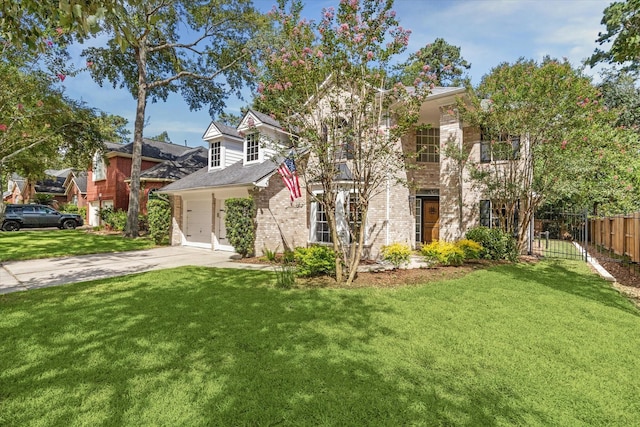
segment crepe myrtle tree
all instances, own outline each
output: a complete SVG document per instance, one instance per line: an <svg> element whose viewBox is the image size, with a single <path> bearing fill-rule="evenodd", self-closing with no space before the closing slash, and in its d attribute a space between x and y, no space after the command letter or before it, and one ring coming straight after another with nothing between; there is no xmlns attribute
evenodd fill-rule
<svg viewBox="0 0 640 427"><path fill-rule="evenodd" d="M491 200L494 209L493 213L503 228L517 236L520 251L524 249L529 223L535 210L545 200L560 200L570 195L585 203L597 193L604 192L611 194L629 187L630 183L616 177L625 156L637 149L637 140L631 131L616 126L616 112L605 107L599 89L592 84L591 79L572 67L569 62L546 58L540 63L522 58L514 64L502 63L485 76L468 101L459 101L458 109L464 121L482 130L481 162L467 165L473 182L486 198ZM514 221L517 212L518 221Z"/></svg>
<svg viewBox="0 0 640 427"><path fill-rule="evenodd" d="M98 34L108 37L106 46L86 48L82 54L89 63L92 76L101 86L106 80L115 86L127 87L137 104L135 117L129 204L125 237L138 236L138 214L140 207L140 183L142 142L147 100L165 102L170 93L179 92L192 110L208 105L210 114L222 111L227 96L232 93L241 96L240 90L249 80L248 64L252 56L251 43L262 20L249 0L127 0L113 5L103 16Z"/></svg>
<svg viewBox="0 0 640 427"><path fill-rule="evenodd" d="M298 162L298 170L307 184L308 196L325 211L336 258L336 280L350 284L355 278L366 236L366 219L371 199L385 189L389 180L399 179L399 172L405 164L399 140L418 119L419 108L430 89L425 73L416 78L412 89L399 84L389 87L387 78L391 59L406 49L410 31L399 26L392 8L392 1L362 0L342 0L336 9L325 8L318 23L300 18L301 3L295 1L287 12L282 3L269 13L276 23L276 40L260 71L258 93L254 107L271 114L287 129L298 136L296 151L305 158ZM351 176L345 179L343 165L349 168ZM341 197L347 193L351 195L349 202Z"/></svg>

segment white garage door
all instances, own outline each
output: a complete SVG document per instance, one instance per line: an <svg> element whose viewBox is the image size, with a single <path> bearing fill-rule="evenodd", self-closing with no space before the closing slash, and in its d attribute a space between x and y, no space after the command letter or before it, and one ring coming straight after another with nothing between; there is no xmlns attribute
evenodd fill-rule
<svg viewBox="0 0 640 427"><path fill-rule="evenodd" d="M186 201L186 216L185 239L185 244L195 246L206 247L211 248L212 214L211 201L203 200L194 200L192 201Z"/></svg>

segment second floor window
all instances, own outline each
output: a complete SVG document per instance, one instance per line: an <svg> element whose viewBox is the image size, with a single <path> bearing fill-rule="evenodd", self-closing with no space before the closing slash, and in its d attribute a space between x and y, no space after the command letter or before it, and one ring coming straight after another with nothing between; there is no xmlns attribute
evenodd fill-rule
<svg viewBox="0 0 640 427"><path fill-rule="evenodd" d="M439 128L429 128L425 129L421 129L416 132L416 140L417 162L439 163L439 158L440 132Z"/></svg>
<svg viewBox="0 0 640 427"><path fill-rule="evenodd" d="M93 181L103 180L106 179L106 166L103 158L100 153L96 153L93 159L92 170L93 174L92 175Z"/></svg>
<svg viewBox="0 0 640 427"><path fill-rule="evenodd" d="M210 145L210 168L214 168L222 166L221 165L221 143L222 142L218 141L216 142L212 142Z"/></svg>
<svg viewBox="0 0 640 427"><path fill-rule="evenodd" d="M246 153L245 162L259 161L259 133L251 133L246 136Z"/></svg>

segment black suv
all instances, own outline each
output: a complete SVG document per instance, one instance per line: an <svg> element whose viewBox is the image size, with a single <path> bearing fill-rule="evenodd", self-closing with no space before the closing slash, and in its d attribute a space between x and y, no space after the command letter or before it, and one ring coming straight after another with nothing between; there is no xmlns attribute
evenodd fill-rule
<svg viewBox="0 0 640 427"><path fill-rule="evenodd" d="M5 210L4 215L0 217L2 230L7 231L16 231L23 228L57 227L61 229L74 229L78 226L83 225L83 219L79 214L61 213L48 206L33 204L7 204Z"/></svg>

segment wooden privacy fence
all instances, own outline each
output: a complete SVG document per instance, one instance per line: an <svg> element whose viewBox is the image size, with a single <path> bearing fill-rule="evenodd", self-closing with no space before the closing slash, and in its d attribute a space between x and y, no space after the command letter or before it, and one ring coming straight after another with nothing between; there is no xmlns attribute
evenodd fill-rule
<svg viewBox="0 0 640 427"><path fill-rule="evenodd" d="M595 245L599 249L603 249L611 252L621 257L628 257L631 262L640 263L640 212L628 215L617 215L609 217L593 218L589 219L589 242Z"/></svg>

